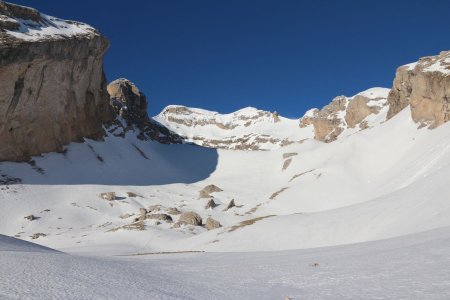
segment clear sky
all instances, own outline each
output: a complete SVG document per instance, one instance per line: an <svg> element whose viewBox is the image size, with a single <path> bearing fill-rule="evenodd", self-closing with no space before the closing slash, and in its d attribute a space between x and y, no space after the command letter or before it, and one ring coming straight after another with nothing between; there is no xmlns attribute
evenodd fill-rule
<svg viewBox="0 0 450 300"><path fill-rule="evenodd" d="M67 1L55 0L38 1L24 0L11 0L15 3L34 7L50 15L86 22L96 27L110 39L112 45L104 62L108 80L125 77L135 82L148 97L150 113L154 115L167 105L178 104L209 109L225 113L247 106L278 112L287 117L298 118L309 108L321 107L338 95L351 95L374 86L391 87L396 67L416 60L422 56L433 55L450 48L450 0L379 0L375 1L353 0L316 0L312 1L266 0L88 0Z"/></svg>

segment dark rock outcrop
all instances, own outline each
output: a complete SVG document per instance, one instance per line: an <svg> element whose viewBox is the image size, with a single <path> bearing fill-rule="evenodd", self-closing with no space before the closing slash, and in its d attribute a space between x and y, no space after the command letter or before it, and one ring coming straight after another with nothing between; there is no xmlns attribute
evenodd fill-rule
<svg viewBox="0 0 450 300"><path fill-rule="evenodd" d="M206 205L205 204L205 209L214 209L217 205L213 199L210 199Z"/></svg>
<svg viewBox="0 0 450 300"><path fill-rule="evenodd" d="M140 91L134 83L127 79L122 78L113 81L108 85L107 89L111 99L111 105L117 114L126 122L125 128L122 123L116 121L116 125L123 128L123 132L137 129L139 133L138 137L142 140L154 140L166 144L175 144L182 143L182 139L176 134L152 119L148 117L147 108L148 105L146 96Z"/></svg>
<svg viewBox="0 0 450 300"><path fill-rule="evenodd" d="M228 211L230 209L234 207L236 207L235 201L236 200L232 199L224 210L224 211Z"/></svg>
<svg viewBox="0 0 450 300"><path fill-rule="evenodd" d="M147 98L131 81L122 78L113 81L106 87L111 98L111 104L118 114L119 115L126 120L138 126L143 126L149 119L147 112Z"/></svg>

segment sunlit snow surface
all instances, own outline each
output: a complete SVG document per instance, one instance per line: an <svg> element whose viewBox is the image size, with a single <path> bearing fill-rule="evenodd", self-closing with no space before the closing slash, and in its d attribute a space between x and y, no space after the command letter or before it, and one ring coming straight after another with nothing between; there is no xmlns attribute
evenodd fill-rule
<svg viewBox="0 0 450 300"><path fill-rule="evenodd" d="M28 244L24 245L26 251L17 251L21 244L9 249L10 240L0 240L0 298L25 299L61 298L72 299L283 299L286 295L298 299L448 299L450 290L449 251L450 202L448 198L450 171L450 123L432 130L418 129L407 108L392 119L377 126L345 136L332 143L327 144L312 140L270 151L235 151L208 149L190 145L165 145L140 141L130 132L125 139L110 136L103 142L88 141L69 145L65 153L53 153L34 158L34 164L0 163L1 180L20 178L23 184L2 185L0 191L0 223L1 233L67 252L72 255L36 251ZM133 218L120 218L125 214L137 214L140 208L157 204L199 213L204 220L210 215L224 226L211 232L199 226L191 231L188 227L174 228L168 223L156 224L149 219L143 231L115 229L131 223ZM198 192L207 184L215 184L224 190L213 195L218 208L205 210L206 199L198 199ZM152 253L162 251L208 251L204 253L132 256L133 254ZM111 203L100 198L99 193L115 191L119 199ZM297 153L284 171L285 153ZM239 206L227 211L222 211L232 198ZM240 227L241 221L274 215ZM127 191L139 194L135 199L126 196ZM31 214L38 218L32 222L23 218ZM47 234L34 240L30 237L37 233Z"/></svg>
<svg viewBox="0 0 450 300"><path fill-rule="evenodd" d="M450 228L446 228L395 239L344 246L314 249L270 252L242 253L213 253L158 255L106 258L74 256L49 252L35 252L27 247L20 253L14 245L11 252L0 242L0 299L206 299L285 299L286 295L294 299L450 299Z"/></svg>
<svg viewBox="0 0 450 300"><path fill-rule="evenodd" d="M41 18L41 21L26 20L18 18L13 19L9 17L7 18L19 24L19 30L5 30L6 33L21 40L32 41L36 41L49 38L54 39L63 39L75 36L89 36L97 32L94 28L86 24L80 22L63 20L61 19L43 14L40 14Z"/></svg>

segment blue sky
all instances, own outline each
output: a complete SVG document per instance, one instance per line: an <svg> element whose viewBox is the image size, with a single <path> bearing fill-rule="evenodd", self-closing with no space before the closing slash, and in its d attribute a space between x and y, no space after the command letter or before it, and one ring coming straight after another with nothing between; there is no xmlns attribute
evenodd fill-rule
<svg viewBox="0 0 450 300"><path fill-rule="evenodd" d="M104 62L108 80L125 77L135 82L148 97L150 113L154 115L167 105L178 104L209 109L225 113L247 106L278 112L285 116L296 118L312 107L322 107L335 96L343 94L350 96L365 89L376 86L391 87L396 67L416 60L422 56L432 55L450 49L450 0L373 1L323 0L305 1L267 0L167 0L145 1L141 0L113 1L109 0L47 1L16 0L15 3L34 7L50 15L86 22L96 27L110 39L112 45Z"/></svg>

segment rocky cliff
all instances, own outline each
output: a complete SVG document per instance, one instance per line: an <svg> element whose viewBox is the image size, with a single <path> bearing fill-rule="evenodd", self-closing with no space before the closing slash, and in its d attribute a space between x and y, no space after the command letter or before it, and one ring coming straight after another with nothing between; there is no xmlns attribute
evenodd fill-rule
<svg viewBox="0 0 450 300"><path fill-rule="evenodd" d="M113 81L106 87L110 96L110 102L116 114L119 118L114 122L114 126L109 128L109 132L117 136L123 136L128 131L132 131L136 133L141 140L153 140L161 143L168 144L183 143L182 138L157 122L149 117L147 110L148 105L147 98L134 83L127 79L122 78Z"/></svg>
<svg viewBox="0 0 450 300"><path fill-rule="evenodd" d="M388 100L390 107L388 114L388 118L392 117L409 105L410 107L412 119L424 126L436 127L450 120L450 51L443 51L439 55L421 58L418 62L412 63L398 68L397 70L392 89L389 95Z"/></svg>
<svg viewBox="0 0 450 300"><path fill-rule="evenodd" d="M107 39L92 27L78 22L67 21L45 15L31 8L0 2L0 161L5 160L21 161L45 152L62 150L62 146L73 141L81 141L85 138L101 139L104 134L102 125L113 120L114 116L109 100L103 68L103 57L109 45Z"/></svg>
<svg viewBox="0 0 450 300"><path fill-rule="evenodd" d="M387 97L390 89L380 88L371 88L352 97L340 96L333 99L332 102L320 109L313 109L307 112L300 120L300 127L314 126L314 138L321 141L328 142L332 142L346 130L351 129L362 130L381 122L385 120L385 116L387 104ZM380 115L377 118L365 119L373 114L373 116ZM380 114L384 109L384 114ZM353 133L354 130L348 131Z"/></svg>

